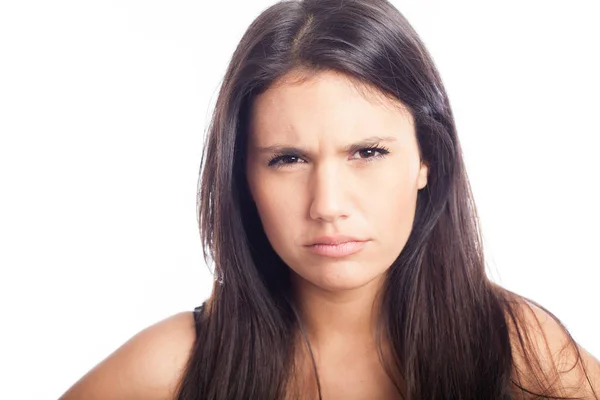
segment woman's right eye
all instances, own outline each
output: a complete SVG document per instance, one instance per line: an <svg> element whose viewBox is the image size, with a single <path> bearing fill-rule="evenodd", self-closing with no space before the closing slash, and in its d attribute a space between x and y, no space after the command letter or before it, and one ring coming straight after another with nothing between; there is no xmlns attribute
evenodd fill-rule
<svg viewBox="0 0 600 400"><path fill-rule="evenodd" d="M276 167L276 168L284 166L284 165L295 164L299 162L305 162L300 157L292 155L277 155L270 160L268 164L271 167Z"/></svg>

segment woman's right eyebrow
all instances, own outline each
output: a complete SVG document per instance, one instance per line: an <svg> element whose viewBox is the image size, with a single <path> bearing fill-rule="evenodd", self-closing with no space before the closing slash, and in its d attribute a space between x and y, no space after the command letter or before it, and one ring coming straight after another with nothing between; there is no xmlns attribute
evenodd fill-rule
<svg viewBox="0 0 600 400"><path fill-rule="evenodd" d="M269 153L283 153L292 155L303 156L307 155L311 152L308 149L284 145L276 144L275 145L260 147L254 147L258 152L262 154Z"/></svg>

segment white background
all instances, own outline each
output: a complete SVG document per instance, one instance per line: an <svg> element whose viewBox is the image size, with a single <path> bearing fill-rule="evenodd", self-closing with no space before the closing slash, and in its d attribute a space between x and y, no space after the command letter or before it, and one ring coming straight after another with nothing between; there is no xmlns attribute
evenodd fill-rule
<svg viewBox="0 0 600 400"><path fill-rule="evenodd" d="M209 296L213 280L202 258L195 209L197 179L205 128L227 61L249 23L272 1L168 1L164 0L74 1L13 0L0 2L0 350L0 399L53 399L137 331L178 311L190 310ZM599 234L599 81L597 1L521 1L487 2L400 0L394 2L413 24L432 53L449 92L483 226L490 277L507 287L539 302L563 320L578 342L593 354L600 357Z"/></svg>

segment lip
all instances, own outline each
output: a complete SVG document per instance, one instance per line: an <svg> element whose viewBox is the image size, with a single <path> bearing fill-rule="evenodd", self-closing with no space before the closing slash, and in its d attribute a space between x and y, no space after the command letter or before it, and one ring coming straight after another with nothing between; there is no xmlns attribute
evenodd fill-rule
<svg viewBox="0 0 600 400"><path fill-rule="evenodd" d="M349 241L344 243L334 244L316 244L308 246L307 245L307 249L314 254L327 257L331 257L335 258L348 256L359 252L363 249L368 242L366 241Z"/></svg>
<svg viewBox="0 0 600 400"><path fill-rule="evenodd" d="M342 235L336 235L332 236L321 236L314 239L308 246L320 244L331 245L335 245L344 243L349 242L365 242L366 240L350 236Z"/></svg>
<svg viewBox="0 0 600 400"><path fill-rule="evenodd" d="M335 258L348 256L360 252L365 247L369 240L360 239L343 235L338 235L336 236L322 236L315 239L313 243L306 246L308 250L314 254L327 257L333 257Z"/></svg>

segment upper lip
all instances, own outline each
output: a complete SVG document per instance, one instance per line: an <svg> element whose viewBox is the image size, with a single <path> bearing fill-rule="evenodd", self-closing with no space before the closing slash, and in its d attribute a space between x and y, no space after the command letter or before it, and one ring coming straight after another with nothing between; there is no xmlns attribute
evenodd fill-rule
<svg viewBox="0 0 600 400"><path fill-rule="evenodd" d="M309 246L319 244L323 244L334 245L349 242L357 242L366 241L365 239L361 239L354 237L343 235L335 235L333 236L321 236L316 238L308 244Z"/></svg>

